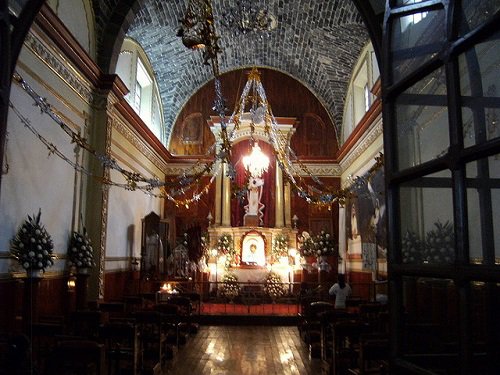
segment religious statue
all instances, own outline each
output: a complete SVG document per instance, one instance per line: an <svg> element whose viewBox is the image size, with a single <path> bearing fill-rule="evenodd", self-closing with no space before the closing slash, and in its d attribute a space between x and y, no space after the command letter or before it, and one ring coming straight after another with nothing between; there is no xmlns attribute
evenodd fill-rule
<svg viewBox="0 0 500 375"><path fill-rule="evenodd" d="M143 260L142 267L142 271L145 278L158 278L160 274L164 273L164 257L163 244L159 235L159 234L153 231L152 233L146 236L144 253L142 254Z"/></svg>
<svg viewBox="0 0 500 375"><path fill-rule="evenodd" d="M247 195L248 203L245 207L245 211L244 220L245 225L249 225L253 224L254 220L250 220L256 218L258 225L263 225L263 210L265 206L264 204L260 202L262 196L264 181L261 177L251 177L248 186L248 190Z"/></svg>
<svg viewBox="0 0 500 375"><path fill-rule="evenodd" d="M351 233L352 239L356 239L358 236L359 235L357 222L356 209L354 204L352 204L351 209Z"/></svg>

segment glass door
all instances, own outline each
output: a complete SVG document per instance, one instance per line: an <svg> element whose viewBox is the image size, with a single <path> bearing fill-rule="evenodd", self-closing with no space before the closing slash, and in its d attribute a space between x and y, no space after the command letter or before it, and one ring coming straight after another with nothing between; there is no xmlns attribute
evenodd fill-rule
<svg viewBox="0 0 500 375"><path fill-rule="evenodd" d="M500 355L500 61L500 0L389 0L384 20L383 75L384 133L389 239L389 272L391 313L391 362L395 373L413 374L492 374L497 372Z"/></svg>

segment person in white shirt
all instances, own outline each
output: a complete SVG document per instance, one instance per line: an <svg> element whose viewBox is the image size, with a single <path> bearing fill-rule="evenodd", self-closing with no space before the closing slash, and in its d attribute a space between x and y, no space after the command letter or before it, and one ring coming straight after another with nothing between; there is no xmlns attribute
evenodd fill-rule
<svg viewBox="0 0 500 375"><path fill-rule="evenodd" d="M346 300L348 296L350 296L352 291L349 285L345 281L345 276L342 274L338 274L338 282L333 285L329 290L329 295L335 295L335 308L342 309L346 309Z"/></svg>

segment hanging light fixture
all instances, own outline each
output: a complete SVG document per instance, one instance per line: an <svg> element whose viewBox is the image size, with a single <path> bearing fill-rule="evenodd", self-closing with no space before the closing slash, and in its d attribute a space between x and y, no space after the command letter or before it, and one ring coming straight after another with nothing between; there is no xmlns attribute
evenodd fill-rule
<svg viewBox="0 0 500 375"><path fill-rule="evenodd" d="M270 163L269 157L264 154L258 144L258 142L255 138L255 126L264 120L267 107L263 106L264 102L258 92L256 83L249 86L247 82L241 98L234 111L231 117L232 122L238 127L240 121L244 116L245 108L249 105L250 119L250 143L252 147L251 153L243 158L242 163L252 178L257 178L261 177L263 173L267 171ZM255 83L254 80L260 80L260 74L256 68L253 68L249 75L249 82Z"/></svg>
<svg viewBox="0 0 500 375"><path fill-rule="evenodd" d="M204 49L203 55L204 63L208 65L209 63L216 64L217 54L221 51L218 45L218 38L215 31L215 25L211 0L190 0L185 15L180 21L181 24L176 35L181 38L182 42L187 48L194 49ZM214 74L218 76L218 67L214 68Z"/></svg>
<svg viewBox="0 0 500 375"><path fill-rule="evenodd" d="M245 168L250 174L252 177L257 178L261 177L263 173L267 171L270 163L268 156L264 154L259 146L257 141L254 141L252 149L251 154L244 157L243 160L243 164Z"/></svg>

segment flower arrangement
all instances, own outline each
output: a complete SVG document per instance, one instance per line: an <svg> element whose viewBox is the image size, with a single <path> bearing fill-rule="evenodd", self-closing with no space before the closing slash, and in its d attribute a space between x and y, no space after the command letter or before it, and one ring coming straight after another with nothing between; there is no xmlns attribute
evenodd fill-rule
<svg viewBox="0 0 500 375"><path fill-rule="evenodd" d="M403 237L401 242L403 263L411 263L415 264L424 263L452 263L455 258L454 235L452 224L448 221L444 224L439 221L434 223L434 228L426 233L425 240L421 240L416 233L408 230Z"/></svg>
<svg viewBox="0 0 500 375"><path fill-rule="evenodd" d="M217 250L219 255L230 255L233 251L233 240L231 235L226 233L224 233L218 238L217 245Z"/></svg>
<svg viewBox="0 0 500 375"><path fill-rule="evenodd" d="M273 301L277 298L284 296L286 293L286 287L282 282L280 276L274 272L269 272L266 278L264 290L269 296Z"/></svg>
<svg viewBox="0 0 500 375"><path fill-rule="evenodd" d="M284 235L280 233L273 240L272 251L272 255L276 257L279 257L288 256L288 245L289 239L287 235Z"/></svg>
<svg viewBox="0 0 500 375"><path fill-rule="evenodd" d="M44 272L46 268L53 265L53 240L40 221L41 215L41 209L37 215L29 216L21 226L15 236L12 240L10 249L12 255L26 271L34 271L38 270Z"/></svg>
<svg viewBox="0 0 500 375"><path fill-rule="evenodd" d="M72 233L68 250L69 264L70 266L74 266L78 269L87 268L92 268L95 264L93 257L93 250L89 236L85 227L83 227L83 231L82 233L75 231Z"/></svg>
<svg viewBox="0 0 500 375"><path fill-rule="evenodd" d="M309 234L308 232L304 231L301 236L300 235L298 239L299 243L299 251L302 257L303 256L314 256L316 255L315 246L313 239Z"/></svg>
<svg viewBox="0 0 500 375"><path fill-rule="evenodd" d="M331 256L336 254L336 248L334 239L331 234L323 230L317 235L316 235L313 241L315 245L316 255L319 256Z"/></svg>
<svg viewBox="0 0 500 375"><path fill-rule="evenodd" d="M234 249L232 236L227 233L223 233L218 239L216 246L217 251L219 256L225 256L226 258L225 264L225 268L228 268L235 263L236 259L236 253Z"/></svg>
<svg viewBox="0 0 500 375"><path fill-rule="evenodd" d="M422 263L423 250L422 241L420 240L415 232L408 230L405 234L402 239L402 253L403 263Z"/></svg>
<svg viewBox="0 0 500 375"><path fill-rule="evenodd" d="M299 239L299 251L302 256L328 256L337 254L335 243L333 236L329 233L323 230L318 234L311 237L308 232L303 232Z"/></svg>
<svg viewBox="0 0 500 375"><path fill-rule="evenodd" d="M230 272L226 272L223 277L222 282L223 282L221 294L232 300L239 295L240 288L238 283L238 279L236 275L235 274Z"/></svg>
<svg viewBox="0 0 500 375"><path fill-rule="evenodd" d="M428 232L427 231L425 243L425 260L431 263L453 263L455 256L454 233L452 224L448 221L443 224L439 221L434 223L435 229Z"/></svg>

